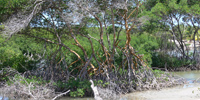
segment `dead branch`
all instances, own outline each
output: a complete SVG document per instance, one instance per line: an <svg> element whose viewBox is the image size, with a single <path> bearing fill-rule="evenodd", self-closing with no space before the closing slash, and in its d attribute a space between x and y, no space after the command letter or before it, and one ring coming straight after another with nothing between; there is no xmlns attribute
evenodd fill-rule
<svg viewBox="0 0 200 100"><path fill-rule="evenodd" d="M61 93L53 98L52 100L55 100L60 97L64 95L65 95L71 91L69 90L63 93Z"/></svg>

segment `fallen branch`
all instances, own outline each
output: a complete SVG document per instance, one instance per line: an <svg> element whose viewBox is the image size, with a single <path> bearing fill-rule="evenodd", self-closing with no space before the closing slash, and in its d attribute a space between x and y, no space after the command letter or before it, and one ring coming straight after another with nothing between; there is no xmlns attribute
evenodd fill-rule
<svg viewBox="0 0 200 100"><path fill-rule="evenodd" d="M71 91L69 90L63 93L61 93L53 98L52 100L56 100L57 98L62 96L65 95Z"/></svg>
<svg viewBox="0 0 200 100"><path fill-rule="evenodd" d="M91 85L91 87L94 93L94 99L97 100L103 100L100 96L96 86L94 86L94 82L91 80L90 79Z"/></svg>

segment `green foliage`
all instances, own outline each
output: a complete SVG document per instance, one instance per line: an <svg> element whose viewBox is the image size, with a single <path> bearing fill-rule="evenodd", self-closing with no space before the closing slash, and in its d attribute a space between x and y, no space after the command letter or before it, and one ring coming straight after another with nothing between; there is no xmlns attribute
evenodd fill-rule
<svg viewBox="0 0 200 100"><path fill-rule="evenodd" d="M19 36L14 36L7 42L3 44L0 48L1 55L0 56L0 69L3 68L8 67L8 66L13 68L20 72L23 72L27 70L31 70L35 68L36 68L36 66L35 64L39 61L32 60L25 56L24 57L24 53L28 53L26 52L29 51L29 53L36 54L40 53L41 44L38 44L34 42L34 40L23 36L17 35ZM0 42L2 43L5 39L2 37L0 37ZM33 56L33 58L38 58L35 56Z"/></svg>
<svg viewBox="0 0 200 100"><path fill-rule="evenodd" d="M6 26L1 23L0 24L0 33L3 29L4 30L5 27Z"/></svg>
<svg viewBox="0 0 200 100"><path fill-rule="evenodd" d="M148 62L150 65L152 62L151 57L151 53L153 50L157 50L159 48L159 44L156 38L156 37L149 35L151 34L144 33L140 35L132 35L132 39L131 44L137 52L137 54L144 54L143 59L144 60Z"/></svg>
<svg viewBox="0 0 200 100"><path fill-rule="evenodd" d="M146 9L144 9L145 11L140 15L147 16L148 16L149 19L150 20L145 23L145 26L148 26L147 28L147 30L152 30L153 27L153 29L160 28L167 31L168 30L171 28L167 27L172 22L174 23L172 24L177 24L177 22L175 20L176 17L182 19L187 16L188 16L188 13L193 15L195 16L200 14L200 10L199 12L200 7L199 2L191 0L147 0L144 5ZM150 26L148 25L152 25L154 26ZM161 25L162 27L158 27ZM163 27L166 27L166 29L164 28ZM181 21L180 22L181 24ZM166 24L167 23L169 24ZM149 27L151 28L148 28Z"/></svg>
<svg viewBox="0 0 200 100"><path fill-rule="evenodd" d="M109 82L105 82L102 80L96 80L98 81L94 81L94 85L100 87L106 88L110 83Z"/></svg>
<svg viewBox="0 0 200 100"><path fill-rule="evenodd" d="M82 67L83 63L79 60L79 61L73 64L71 63L79 59L77 56L64 47L62 47L60 51L56 53L60 46L57 39L57 33L61 38L62 43L78 54L79 54L81 59L85 60L83 51L76 44L68 29L66 28L53 29L52 26L47 24L49 18L51 23L54 19L56 24L61 24L64 26L62 21L57 21L55 20L60 20L60 16L53 13L59 11L53 8L54 7L59 8L60 11L64 8L62 7L67 8L65 4L57 5L57 3L53 4L54 0L50 3L54 5L50 6L51 10L45 9L46 7L41 8L48 17L48 18L41 21L41 19L36 17L42 17L38 14L30 25L39 23L41 23L37 25L42 27L40 28L34 28L32 27L22 32L34 36L29 39L27 36L18 34L17 36L13 36L8 42L3 44L0 48L1 55L0 56L0 69L4 68L8 66L12 67L20 72L24 72L27 70L31 70L36 68L37 61L31 60L23 55L28 52L35 55L38 54L42 55L43 47L45 43L46 55L43 59L50 61L54 61L52 65L57 64L63 57L66 62L67 67L70 74L75 76L80 70L80 66ZM194 63L184 59L184 60L158 52L154 53L153 51L158 50L161 46L163 41L156 39L160 36L154 36L162 29L165 31L167 31L173 27L168 27L173 18L170 21L169 16L187 15L187 13L191 13L195 15L199 15L199 3L192 0L188 4L188 0L147 0L147 2L140 8L138 12L136 11L131 15L130 20L133 18L139 18L136 13L140 13L139 17L145 16L147 20L145 24L140 26L136 26L131 33L131 39L130 43L133 47L137 54L142 54L144 55L142 59L150 65L157 67L165 67L165 63L169 67L178 67L188 65ZM76 23L74 24L68 23L73 26L71 27L74 34L81 45L85 50L89 58L92 54L92 49L90 42L87 38L81 35L90 35L95 38L91 38L95 55L98 55L97 60L102 62L106 59L103 51L99 42L94 39L99 40L99 22L94 20L96 18L91 18L83 18L81 22L88 22L86 23ZM82 97L88 94L91 94L90 82L87 80L82 80L78 78L70 78L66 83L61 80L54 83L58 90L71 90L70 96L75 97ZM29 6L30 0L0 0L0 23L12 15L24 10ZM126 31L123 27L119 39L120 41L116 50L118 54L114 54L114 66L119 67L124 59L122 55L123 51L118 48L124 48L126 41ZM97 4L99 4L101 9L106 11L103 16L100 12L97 16L102 20L102 16L106 19L111 19L111 11L106 7L108 3L101 0L97 0ZM23 84L30 83L44 84L45 83L36 77L26 78L16 75L14 78L18 80ZM104 27L104 33L109 33L111 45L112 49L114 39L113 38L113 33L114 31L111 24L109 20L105 20L104 24L109 24L107 31ZM94 82L96 86L106 87L111 83L105 82L103 80L99 80ZM108 41L106 35L103 36L104 39L103 42L106 48L108 49L109 47ZM153 73L157 76L155 77L159 77L164 73L159 70L154 70ZM122 18L116 14L115 15L114 21L116 24L120 22ZM186 34L183 38L190 37L192 32L189 28L184 34ZM43 39L52 41L53 43L48 43L40 40L33 37L38 37ZM96 67L98 67L97 62L93 58L90 62ZM119 13L124 14L121 9L112 11L115 13ZM119 69L119 73L122 74L128 70L126 68L122 73L122 69ZM4 29L5 25L0 25L0 31ZM66 70L66 66L61 66L64 72ZM136 7L134 6L128 8L130 11ZM116 31L119 31L119 27L115 26ZM4 41L5 39L1 37L0 42ZM8 84L12 84L14 82L8 81ZM114 51L109 50L108 51L110 54ZM66 14L69 11L64 9ZM146 77L142 81L146 82ZM44 5L49 4L45 1ZM173 25L175 29L178 26ZM180 25L182 30L184 27ZM51 19L51 16L56 16ZM60 25L55 25L56 28ZM3 80L7 79L5 76ZM94 75L91 72L90 75ZM127 84L126 82L123 83Z"/></svg>
<svg viewBox="0 0 200 100"><path fill-rule="evenodd" d="M83 88L79 89L78 87L77 91L71 92L70 91L70 96L73 97L83 97L84 96L84 92Z"/></svg>
<svg viewBox="0 0 200 100"><path fill-rule="evenodd" d="M162 74L164 74L164 72L160 70L152 70L155 76L157 77L161 77Z"/></svg>
<svg viewBox="0 0 200 100"><path fill-rule="evenodd" d="M1 14L0 18L0 22L5 21L5 18L7 18L12 15L12 14L22 10L27 6L26 4L31 1L29 0L0 0L0 16Z"/></svg>
<svg viewBox="0 0 200 100"><path fill-rule="evenodd" d="M0 82L3 81L8 81L9 79L8 73L6 71L2 70L2 72L0 74Z"/></svg>
<svg viewBox="0 0 200 100"><path fill-rule="evenodd" d="M15 80L8 80L7 83L9 85L11 85L15 83L16 81L22 83L20 84L29 85L31 83L39 85L43 85L49 82L47 81L45 81L41 78L39 78L35 76L31 76L30 78L26 78L20 75L16 74L13 78Z"/></svg>
<svg viewBox="0 0 200 100"><path fill-rule="evenodd" d="M165 67L170 67L174 68L177 67L181 67L194 64L196 62L185 59L181 59L176 57L170 56L167 54L166 54L159 52L155 53L157 52L153 53L152 54L152 61L153 61L151 65L151 66L155 67L159 67L164 68L166 63L168 65Z"/></svg>
<svg viewBox="0 0 200 100"><path fill-rule="evenodd" d="M91 96L92 91L90 85L92 84L87 80L83 80L72 78L70 78L66 83L59 81L53 84L61 90L67 89L71 90L70 92L70 96L73 97L82 97L89 94L87 94L88 92Z"/></svg>
<svg viewBox="0 0 200 100"><path fill-rule="evenodd" d="M144 33L140 34L132 34L131 37L132 37L131 44L137 52L137 54L144 54L143 59L143 60L148 61L149 64L151 64L151 51L154 50L158 49L159 45L158 42L155 37L147 33ZM21 55L27 52L28 51L33 54L40 54L43 52L40 52L43 47L41 44L45 43L34 38L30 39L23 35L22 35L17 36L10 41L14 43L8 43L8 46L11 47L10 50L17 49L19 53L19 55ZM27 32L28 34L32 34L32 35L50 39L54 42L56 42L54 38L55 38L54 34L53 34L46 30L41 28L35 28ZM62 38L63 43L71 49L78 53L83 60L84 60L84 55L81 49L75 45L74 46L75 41L69 37L66 41L66 38ZM76 35L76 37L79 42L83 47L90 58L92 50L90 43L87 38L79 35ZM98 41L91 39L93 44L93 48L96 55L98 52L99 57L97 57L98 60L103 59L101 60L105 60L105 56L103 56L104 54ZM68 65L77 60L78 58L75 54L71 53L63 47L62 51L66 53L65 55L65 59ZM50 45L47 45L46 48L47 48L46 55L51 55L58 49L58 45L52 45L54 44ZM121 65L122 57L122 52L117 49L118 54L120 55L114 55L115 57L115 62L116 67ZM125 41L126 37L123 29L121 34L119 38L121 41L118 46L122 48L125 44ZM69 71L73 70L73 73L77 73L78 69L72 70L75 68L81 65L81 61L78 61L78 62L69 66ZM88 31L92 37L99 39L99 34L93 33L92 32L93 28L89 28L86 32L85 35ZM21 58L21 61L18 61L17 60L15 66L19 67L21 62L22 61L27 59L25 58ZM108 37L104 36L104 43L107 48L109 47L108 45L107 38ZM98 66L97 62L93 59L92 58L91 62L94 66ZM113 41L113 37L112 39L113 34L110 34L110 38L111 44ZM23 63L24 66L28 66L30 64L27 64ZM13 66L13 64L9 62L9 66ZM52 59L51 56L50 57L46 59ZM12 62L10 58L7 59ZM96 27L95 30L99 30ZM59 58L59 55L55 56ZM15 57L19 57L18 56L15 56ZM22 57L23 56L19 56L20 57ZM7 54L9 53L4 53Z"/></svg>
<svg viewBox="0 0 200 100"><path fill-rule="evenodd" d="M91 96L92 94L92 90L90 86L91 86L91 82L90 84L89 80L83 80L72 78L71 78L67 81L69 82L65 82L59 81L54 83L55 86L60 90L71 90L70 92L70 96L72 97L76 97ZM109 82L104 82L101 80L96 80L98 81L94 81L94 85L97 86L105 88L106 87L109 85Z"/></svg>

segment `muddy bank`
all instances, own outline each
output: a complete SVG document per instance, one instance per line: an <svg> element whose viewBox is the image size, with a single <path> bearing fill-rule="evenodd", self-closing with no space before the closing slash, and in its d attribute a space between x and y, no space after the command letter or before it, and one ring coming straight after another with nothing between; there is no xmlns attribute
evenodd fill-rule
<svg viewBox="0 0 200 100"><path fill-rule="evenodd" d="M128 100L200 100L200 91L198 89L200 86L199 82L198 84L192 84L194 85L189 84L175 87L171 88L167 88L160 90L152 90L136 92L125 95L125 98Z"/></svg>
<svg viewBox="0 0 200 100"><path fill-rule="evenodd" d="M189 71L196 70L200 70L200 66L182 66L184 67L179 67L175 68L171 69L173 68L169 69L169 71Z"/></svg>

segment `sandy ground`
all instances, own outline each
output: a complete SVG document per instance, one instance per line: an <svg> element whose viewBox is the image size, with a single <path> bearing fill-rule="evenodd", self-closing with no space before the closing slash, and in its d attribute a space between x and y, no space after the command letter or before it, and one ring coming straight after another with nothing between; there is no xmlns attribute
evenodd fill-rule
<svg viewBox="0 0 200 100"><path fill-rule="evenodd" d="M200 84L187 84L189 85L180 86L171 88L167 88L156 91L157 90L151 90L139 92L136 92L125 95L126 99L127 100L200 100L200 90L197 89L200 88Z"/></svg>

